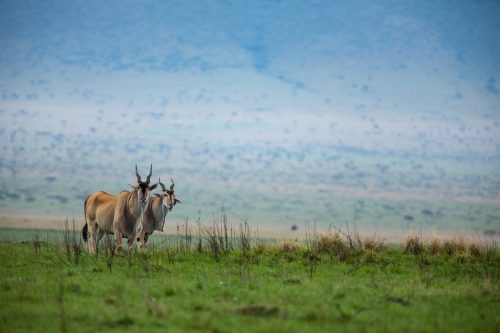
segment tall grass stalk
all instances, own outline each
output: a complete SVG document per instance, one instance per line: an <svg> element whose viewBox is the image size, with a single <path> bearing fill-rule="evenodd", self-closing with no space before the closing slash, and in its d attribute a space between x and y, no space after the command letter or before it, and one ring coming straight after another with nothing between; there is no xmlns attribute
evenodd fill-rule
<svg viewBox="0 0 500 333"><path fill-rule="evenodd" d="M319 238L316 227L315 222L312 226L308 224L306 226L306 242L307 252L308 266L307 264L309 276L312 278L317 268L318 261L320 260L319 245Z"/></svg>
<svg viewBox="0 0 500 333"><path fill-rule="evenodd" d="M248 259L251 246L250 241L250 228L247 221L245 219L239 226L239 241L242 254L242 255L244 259Z"/></svg>
<svg viewBox="0 0 500 333"><path fill-rule="evenodd" d="M60 232L62 240L64 255L58 255L62 262L66 264L74 264L79 265L83 250L79 231L76 230L75 221L73 218L72 223L72 228L70 228L68 219L66 219L62 228L60 228Z"/></svg>

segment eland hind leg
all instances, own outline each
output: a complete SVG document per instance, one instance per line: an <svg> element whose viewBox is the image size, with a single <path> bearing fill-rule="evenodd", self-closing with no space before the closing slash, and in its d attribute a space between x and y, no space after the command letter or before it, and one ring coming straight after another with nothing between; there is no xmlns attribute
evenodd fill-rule
<svg viewBox="0 0 500 333"><path fill-rule="evenodd" d="M101 240L105 233L98 225L96 225L95 242L95 248L97 252L98 250L99 244Z"/></svg>
<svg viewBox="0 0 500 333"><path fill-rule="evenodd" d="M96 232L98 228L97 224L95 223L96 222L92 223L88 222L87 235L87 252L93 254L94 252L95 254L97 249L95 241L96 241Z"/></svg>

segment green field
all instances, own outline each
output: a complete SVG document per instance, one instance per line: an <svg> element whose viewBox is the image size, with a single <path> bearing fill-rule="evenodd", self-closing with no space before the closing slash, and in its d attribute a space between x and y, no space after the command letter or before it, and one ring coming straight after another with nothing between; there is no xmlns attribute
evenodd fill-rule
<svg viewBox="0 0 500 333"><path fill-rule="evenodd" d="M0 332L7 332L497 332L500 325L500 256L493 244L483 244L479 247L441 244L438 252L430 246L382 246L380 242L362 242L351 247L347 238L311 234L303 242L282 242L245 238L249 233L242 233L227 240L211 237L208 227L201 235L201 248L196 235L155 238L147 251L116 255L103 241L99 256L85 254L77 234L67 233L65 243L63 232L41 232L21 235L18 231L3 231L0 246Z"/></svg>

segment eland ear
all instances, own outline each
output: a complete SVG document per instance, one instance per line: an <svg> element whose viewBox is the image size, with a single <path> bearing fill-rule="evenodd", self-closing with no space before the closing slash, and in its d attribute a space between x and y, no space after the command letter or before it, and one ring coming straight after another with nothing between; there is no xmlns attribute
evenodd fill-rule
<svg viewBox="0 0 500 333"><path fill-rule="evenodd" d="M177 203L182 203L182 201L176 198L174 201L174 205Z"/></svg>
<svg viewBox="0 0 500 333"><path fill-rule="evenodd" d="M156 183L154 184L150 186L149 187L150 192L151 191L155 189L158 185L158 183Z"/></svg>
<svg viewBox="0 0 500 333"><path fill-rule="evenodd" d="M161 195L157 193L153 194L157 197L161 197Z"/></svg>

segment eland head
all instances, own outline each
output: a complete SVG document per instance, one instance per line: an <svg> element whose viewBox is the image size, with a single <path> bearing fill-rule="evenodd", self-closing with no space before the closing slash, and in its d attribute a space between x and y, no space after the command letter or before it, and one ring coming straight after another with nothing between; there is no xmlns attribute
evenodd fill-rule
<svg viewBox="0 0 500 333"><path fill-rule="evenodd" d="M152 185L150 185L150 180L152 173L152 165L151 163L149 175L147 177L146 181L142 181L141 177L138 172L137 168L137 164L135 167L137 180L137 185L133 186L131 185L132 188L137 191L137 195L138 201L141 207L141 210L145 208L149 200L151 191L152 191L156 188L158 184L156 183Z"/></svg>
<svg viewBox="0 0 500 333"><path fill-rule="evenodd" d="M171 184L169 189L167 189L165 185L159 179L158 182L161 186L162 190L161 194L156 195L162 198L162 206L170 211L172 210L173 206L177 204L177 203L181 203L181 200L180 200L175 197L174 188L175 183L174 182L172 178L171 180L172 184Z"/></svg>

